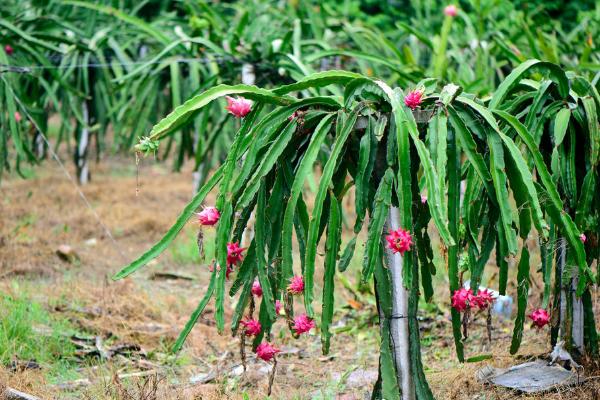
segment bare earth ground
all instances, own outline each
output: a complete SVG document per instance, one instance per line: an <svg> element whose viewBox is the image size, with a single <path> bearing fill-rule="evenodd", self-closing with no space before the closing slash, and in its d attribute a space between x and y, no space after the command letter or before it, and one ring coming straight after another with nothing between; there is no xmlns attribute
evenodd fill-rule
<svg viewBox="0 0 600 400"><path fill-rule="evenodd" d="M170 355L169 348L206 289L209 274L205 265L194 258L196 225L192 220L170 250L149 266L124 281L112 282L109 276L147 249L167 230L191 196L191 173L172 174L167 166L145 161L140 170L140 188L136 196L135 164L130 160L112 160L93 167L93 182L82 190L117 242L111 240L60 170L50 160L35 170L36 176L27 181L11 176L0 185L0 291L13 297L24 295L41 304L57 319L69 321L96 352L79 354L72 371L64 376L49 377L43 364L41 369L0 367L0 384L45 398L124 399L178 399L265 398L267 389L267 364L256 360L250 354L248 373L240 373L239 340L226 331L220 336L215 329L210 305L192 332L184 349L178 356ZM274 339L284 351L279 360L272 398L290 399L321 398L363 399L371 391L377 366L378 331L373 295L356 285L361 258L356 255L344 285L339 284L335 318L337 333L333 338L330 356L321 355L319 333L295 341L280 321L274 329ZM513 322L494 320L493 344L486 343L483 314L476 317L465 345L467 358L488 353L492 358L481 362L461 364L455 361L448 305L446 300L422 315L423 360L428 378L437 399L513 399L516 393L484 386L475 381L474 373L485 364L505 367L548 354L546 331L539 332L527 326L520 352L515 358L507 353ZM535 396L520 396L524 399L600 399L600 383L594 378L583 386ZM55 254L58 246L67 244L80 258L68 263ZM171 272L191 279L151 279L156 272ZM118 352L108 358L101 350L127 344L129 352ZM438 300L448 298L446 284L439 282ZM539 304L539 294L531 294L531 306ZM596 369L588 365L584 374L594 376ZM234 304L233 299L227 309L230 315Z"/></svg>

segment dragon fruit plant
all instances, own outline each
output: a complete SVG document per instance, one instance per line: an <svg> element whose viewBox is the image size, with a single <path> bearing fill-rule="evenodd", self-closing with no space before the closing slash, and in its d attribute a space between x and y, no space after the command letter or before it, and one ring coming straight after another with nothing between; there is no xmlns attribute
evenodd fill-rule
<svg viewBox="0 0 600 400"><path fill-rule="evenodd" d="M162 253L213 189L217 188L216 258L212 266L232 265L230 281L227 270L213 267L208 289L173 347L178 351L209 301L214 297L216 326L220 333L225 329L224 298L238 296L231 324L232 334L251 338L257 357L276 362L278 348L270 333L283 308L291 337L318 328L324 353L329 352L335 296L335 273L346 271L368 214L367 238L361 279L374 285L377 298L381 338L379 376L374 388L376 398L433 399L422 368L417 311L421 293L428 302L433 300L432 275L446 267L435 265L428 227L432 221L445 249L450 293L461 290L463 274L470 274L472 287L477 288L492 250L496 247L501 275L500 292L505 292L507 275L503 257L521 251L519 282L523 284L524 269L530 269L526 238L533 225L544 244L553 228L562 231L575 263L586 262L580 233L569 214L552 212L562 207L538 151L516 118L506 111L522 77L532 69L550 73L552 94L566 99L569 93L556 66L533 60L514 70L487 104L450 83L438 92L431 78L412 87L391 89L386 83L356 73L333 71L313 74L295 83L268 90L246 85L218 85L190 99L157 124L143 143L155 145L184 124L191 123L202 108L217 101L232 110L232 99L225 105L225 98L252 101L250 112L233 112L231 118L241 117L241 124L226 159L185 208L174 225L155 246L115 275L115 279L125 278ZM476 290L453 296L452 321L457 357L464 361L460 311L472 306L489 310L490 293ZM302 188L316 164L322 170L312 209L307 206ZM238 246L251 213L255 216L255 233L246 250ZM316 274L323 275L322 309L319 314L313 307ZM341 248L342 220L353 218L353 237ZM317 272L316 249L323 241L325 254L322 270ZM354 187L354 210L347 212L341 202ZM520 286L516 333L524 316ZM314 95L325 90L344 95ZM518 210L511 205L510 196L515 198ZM294 245L300 257L294 260ZM259 301L257 317L253 309Z"/></svg>

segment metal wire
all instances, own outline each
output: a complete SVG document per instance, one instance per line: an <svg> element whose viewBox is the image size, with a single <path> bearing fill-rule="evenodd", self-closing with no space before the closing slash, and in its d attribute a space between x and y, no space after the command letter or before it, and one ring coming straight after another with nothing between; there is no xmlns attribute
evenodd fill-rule
<svg viewBox="0 0 600 400"><path fill-rule="evenodd" d="M57 154L53 149L52 146L44 133L34 119L29 113L13 90L4 77L1 74L0 77L20 107L34 126L46 144L51 155L55 160L64 174L71 183L87 208L90 210L95 219L102 228L107 236L112 242L115 249L125 261L129 259L125 254L107 226L93 207L75 180L69 172Z"/></svg>
<svg viewBox="0 0 600 400"><path fill-rule="evenodd" d="M151 61L114 62L108 62L104 63L96 62L78 64L58 65L13 65L0 63L0 73L6 73L10 72L17 73L30 73L36 70L58 70L78 68L105 68L112 67L117 65L124 66L155 65L160 64L165 62L165 58L161 60ZM211 58L177 58L170 61L174 62L191 64L194 63L209 64L214 62L218 63L231 62L241 64L243 64L247 62L231 56L216 56ZM250 63L253 65L270 65L265 63Z"/></svg>
<svg viewBox="0 0 600 400"><path fill-rule="evenodd" d="M392 315L389 317L385 317L385 316L382 318L389 320L404 319L408 319L410 318L414 319L418 319L418 317L414 315Z"/></svg>

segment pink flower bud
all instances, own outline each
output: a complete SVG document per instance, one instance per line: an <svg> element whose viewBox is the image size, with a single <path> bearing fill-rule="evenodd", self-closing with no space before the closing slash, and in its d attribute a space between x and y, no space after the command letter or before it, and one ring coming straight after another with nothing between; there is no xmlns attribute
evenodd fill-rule
<svg viewBox="0 0 600 400"><path fill-rule="evenodd" d="M456 17L458 13L458 8L456 7L457 6L452 4L447 6L444 9L444 13L446 16L455 17Z"/></svg>
<svg viewBox="0 0 600 400"><path fill-rule="evenodd" d="M414 90L412 91L411 91L405 96L404 101L405 105L413 110L420 106L422 102L423 98L423 92L419 90Z"/></svg>
<svg viewBox="0 0 600 400"><path fill-rule="evenodd" d="M421 195L421 202L422 204L426 204L428 199L426 195Z"/></svg>
<svg viewBox="0 0 600 400"><path fill-rule="evenodd" d="M233 243L228 243L227 246L227 264L231 266L236 265L242 261L243 257L242 252L246 249L239 247L238 241Z"/></svg>
<svg viewBox="0 0 600 400"><path fill-rule="evenodd" d="M585 234L583 233L581 233L579 237L582 243L585 243L587 240L587 238Z"/></svg>
<svg viewBox="0 0 600 400"><path fill-rule="evenodd" d="M533 321L533 325L535 325L538 329L543 327L547 324L549 323L550 317L549 313L544 309L540 308L532 312L533 313L529 315L529 318Z"/></svg>
<svg viewBox="0 0 600 400"><path fill-rule="evenodd" d="M244 321L241 321L241 324L245 327L245 331L244 331L246 336L256 336L260 334L261 332L262 327L259 321L254 319L248 319Z"/></svg>
<svg viewBox="0 0 600 400"><path fill-rule="evenodd" d="M459 311L463 311L470 307L475 302L472 290L468 289L462 288L455 291L452 296L452 307Z"/></svg>
<svg viewBox="0 0 600 400"><path fill-rule="evenodd" d="M300 334L308 332L313 328L315 327L315 325L314 321L309 318L306 314L300 314L294 319L294 323L293 328L295 330L296 334Z"/></svg>
<svg viewBox="0 0 600 400"><path fill-rule="evenodd" d="M406 251L409 251L411 246L414 244L410 232L400 228L394 231L390 231L386 238L388 244L388 248L392 250L395 254L399 252L402 256Z"/></svg>
<svg viewBox="0 0 600 400"><path fill-rule="evenodd" d="M220 214L217 208L213 207L207 207L199 213L197 213L200 224L207 226L212 226L216 224L220 218Z"/></svg>
<svg viewBox="0 0 600 400"><path fill-rule="evenodd" d="M21 114L17 111L15 111L14 115L14 119L18 124L22 119L22 118Z"/></svg>
<svg viewBox="0 0 600 400"><path fill-rule="evenodd" d="M281 302L279 301L281 300L276 300L275 302L275 306L276 314L281 315L283 307Z"/></svg>
<svg viewBox="0 0 600 400"><path fill-rule="evenodd" d="M280 352L280 350L274 346L267 342L262 342L264 343L259 344L256 349L256 353L257 357L267 362L271 360L276 354Z"/></svg>
<svg viewBox="0 0 600 400"><path fill-rule="evenodd" d="M242 97L233 98L229 96L225 96L228 104L225 109L231 114L239 118L243 118L251 111L252 101L246 99Z"/></svg>
<svg viewBox="0 0 600 400"><path fill-rule="evenodd" d="M487 289L483 290L478 290L478 293L472 300L473 305L481 309L485 309L495 301L494 297L492 292Z"/></svg>
<svg viewBox="0 0 600 400"><path fill-rule="evenodd" d="M303 292L304 288L304 283L303 278L301 275L297 275L293 277L292 276L290 283L287 288L288 292L294 295L296 294L300 294Z"/></svg>
<svg viewBox="0 0 600 400"><path fill-rule="evenodd" d="M254 295L258 297L262 296L263 292L262 288L258 280L255 280L253 283L251 290L251 293Z"/></svg>
<svg viewBox="0 0 600 400"><path fill-rule="evenodd" d="M14 50L11 46L7 44L4 48L5 53L9 56L13 55L14 51Z"/></svg>

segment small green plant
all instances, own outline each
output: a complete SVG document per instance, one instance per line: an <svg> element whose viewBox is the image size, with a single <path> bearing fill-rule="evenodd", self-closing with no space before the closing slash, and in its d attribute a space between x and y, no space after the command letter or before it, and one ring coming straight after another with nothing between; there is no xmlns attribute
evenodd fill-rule
<svg viewBox="0 0 600 400"><path fill-rule="evenodd" d="M177 264L183 265L190 264L197 264L201 261L198 250L197 238L195 234L190 230L189 232L177 241L171 249L171 254L173 261Z"/></svg>

